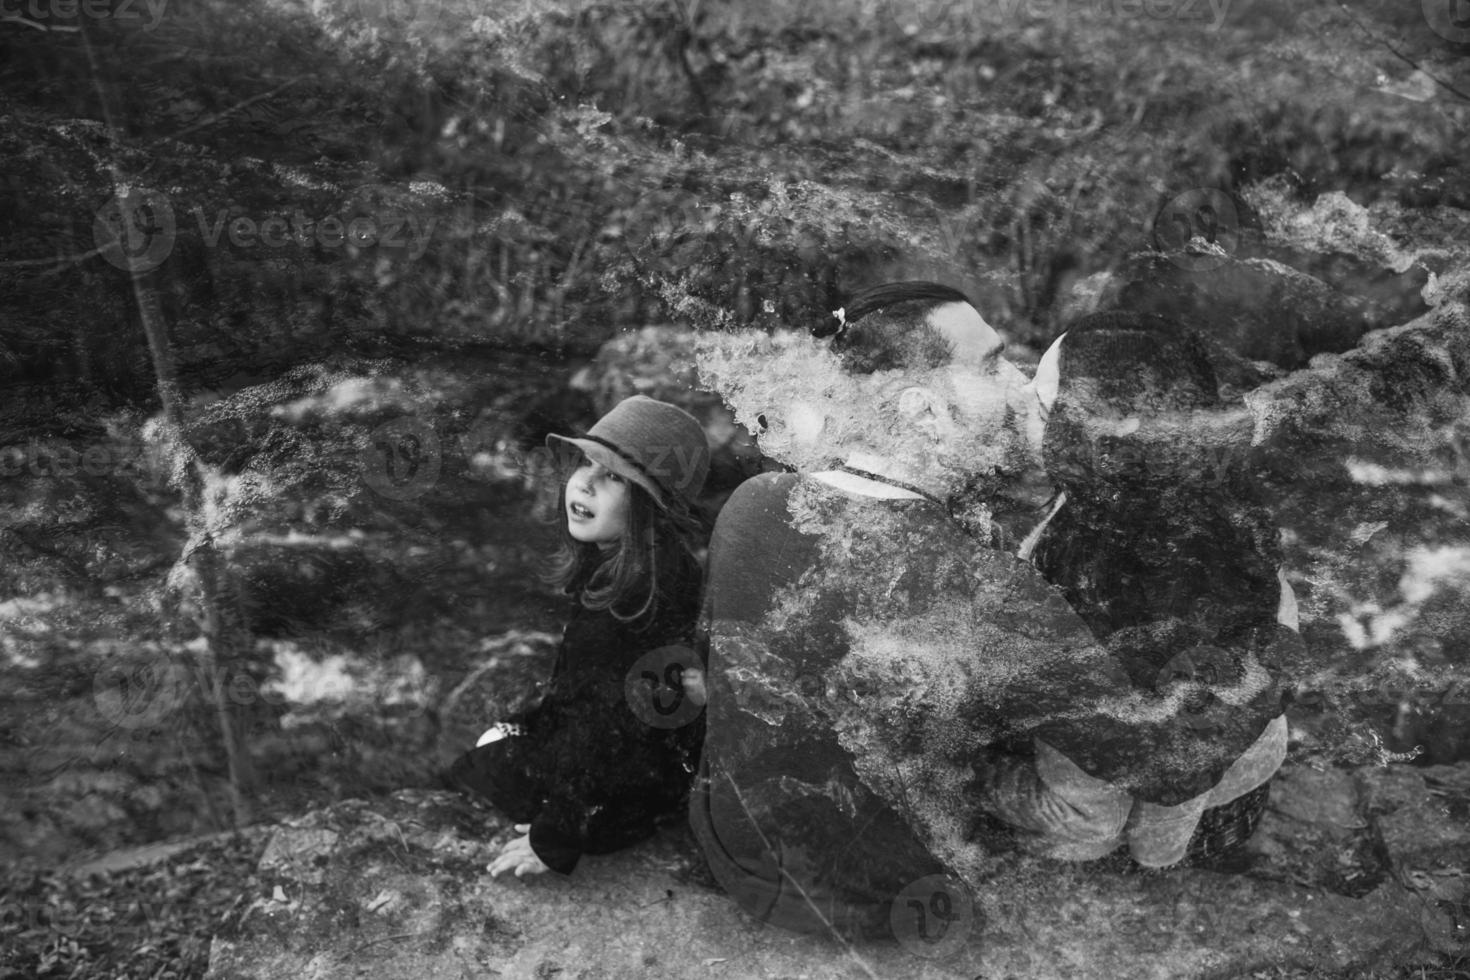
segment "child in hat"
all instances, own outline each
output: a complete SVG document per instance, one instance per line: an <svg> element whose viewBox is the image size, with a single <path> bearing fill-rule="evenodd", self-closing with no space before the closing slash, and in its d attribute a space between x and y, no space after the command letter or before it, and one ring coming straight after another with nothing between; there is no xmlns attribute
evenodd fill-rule
<svg viewBox="0 0 1470 980"><path fill-rule="evenodd" d="M545 695L532 710L494 726L450 767L450 782L489 801L516 822L517 835L488 867L493 877L508 869L519 876L553 870L569 874L583 853L607 853L651 836L660 818L681 812L702 737L702 718L692 693L699 690L692 645L702 574L690 542L699 525L690 508L708 473L709 450L701 424L680 408L635 395L618 404L582 437L548 436L548 447L571 464L558 501L563 543L552 559L550 578L576 599Z"/></svg>

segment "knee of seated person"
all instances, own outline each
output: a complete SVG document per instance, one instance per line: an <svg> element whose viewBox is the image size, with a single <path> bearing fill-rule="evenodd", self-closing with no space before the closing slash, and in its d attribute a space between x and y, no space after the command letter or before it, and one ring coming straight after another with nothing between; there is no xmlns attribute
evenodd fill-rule
<svg viewBox="0 0 1470 980"><path fill-rule="evenodd" d="M1152 869L1164 869L1178 864L1186 856L1188 840L1169 846L1160 846L1154 842L1142 843L1134 841L1129 842L1130 857L1141 867Z"/></svg>
<svg viewBox="0 0 1470 980"><path fill-rule="evenodd" d="M1210 792L1207 807L1222 806L1260 787L1271 780L1284 762L1287 750L1288 730L1285 714L1272 720L1250 748L1236 759Z"/></svg>
<svg viewBox="0 0 1470 980"><path fill-rule="evenodd" d="M1123 831L1133 803L1127 792L1077 771L1049 769L1041 773L1033 762L1014 760L1010 766L992 769L990 781L984 785L984 802L987 810L1005 823L1035 835L1029 849L1061 859L1086 860L1105 854L1121 844Z"/></svg>
<svg viewBox="0 0 1470 980"><path fill-rule="evenodd" d="M1128 835L1128 844L1131 857L1139 865L1146 868L1166 868L1177 864L1184 859L1198 819L1194 821L1183 821L1179 827L1144 834L1132 833Z"/></svg>
<svg viewBox="0 0 1470 980"><path fill-rule="evenodd" d="M1035 829L1039 831L1029 849L1040 856L1067 861L1089 861L1104 857L1124 844L1126 821L1132 802L1125 797L1121 800L1112 800L1103 805L1080 809L1066 803L1045 807L1046 816Z"/></svg>
<svg viewBox="0 0 1470 980"><path fill-rule="evenodd" d="M1126 831L1130 853L1135 862L1146 868L1164 868L1178 863L1185 857L1189 842L1198 824L1206 802L1206 794L1175 806L1167 807L1141 801L1136 804L1130 815Z"/></svg>

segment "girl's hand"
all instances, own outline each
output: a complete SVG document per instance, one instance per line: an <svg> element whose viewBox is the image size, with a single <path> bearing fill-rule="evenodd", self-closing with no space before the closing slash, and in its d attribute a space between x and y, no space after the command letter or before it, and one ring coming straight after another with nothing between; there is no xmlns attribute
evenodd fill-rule
<svg viewBox="0 0 1470 980"><path fill-rule="evenodd" d="M519 879L527 874L540 874L549 870L532 849L529 837L530 824L516 824L513 830L522 835L508 842L503 848L500 853L487 868L493 878L503 871L511 870Z"/></svg>
<svg viewBox="0 0 1470 980"><path fill-rule="evenodd" d="M703 706L707 703L707 694L705 684L705 675L703 669L696 667L686 667L682 670L681 681L686 697L696 705Z"/></svg>

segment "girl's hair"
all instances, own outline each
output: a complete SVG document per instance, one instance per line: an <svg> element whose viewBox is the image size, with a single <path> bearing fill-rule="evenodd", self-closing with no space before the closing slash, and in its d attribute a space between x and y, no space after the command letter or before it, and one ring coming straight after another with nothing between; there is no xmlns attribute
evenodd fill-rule
<svg viewBox="0 0 1470 980"><path fill-rule="evenodd" d="M698 519L693 513L673 513L663 510L641 486L627 480L629 514L623 535L614 547L605 551L595 543L576 541L568 531L565 514L567 469L562 471L557 510L561 539L559 548L551 557L544 580L568 593L577 593L584 608L608 611L617 619L645 629L669 603L692 600L698 590L701 570L690 544L700 530ZM578 458L571 469L583 463Z"/></svg>

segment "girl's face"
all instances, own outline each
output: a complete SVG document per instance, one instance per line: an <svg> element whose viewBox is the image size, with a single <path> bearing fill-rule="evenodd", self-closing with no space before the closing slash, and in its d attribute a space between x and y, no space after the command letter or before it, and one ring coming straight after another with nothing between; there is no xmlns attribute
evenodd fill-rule
<svg viewBox="0 0 1470 980"><path fill-rule="evenodd" d="M621 538L627 527L630 502L630 489L624 478L594 461L585 458L568 479L565 490L567 528L572 538L580 542L596 544L603 548L613 547Z"/></svg>

